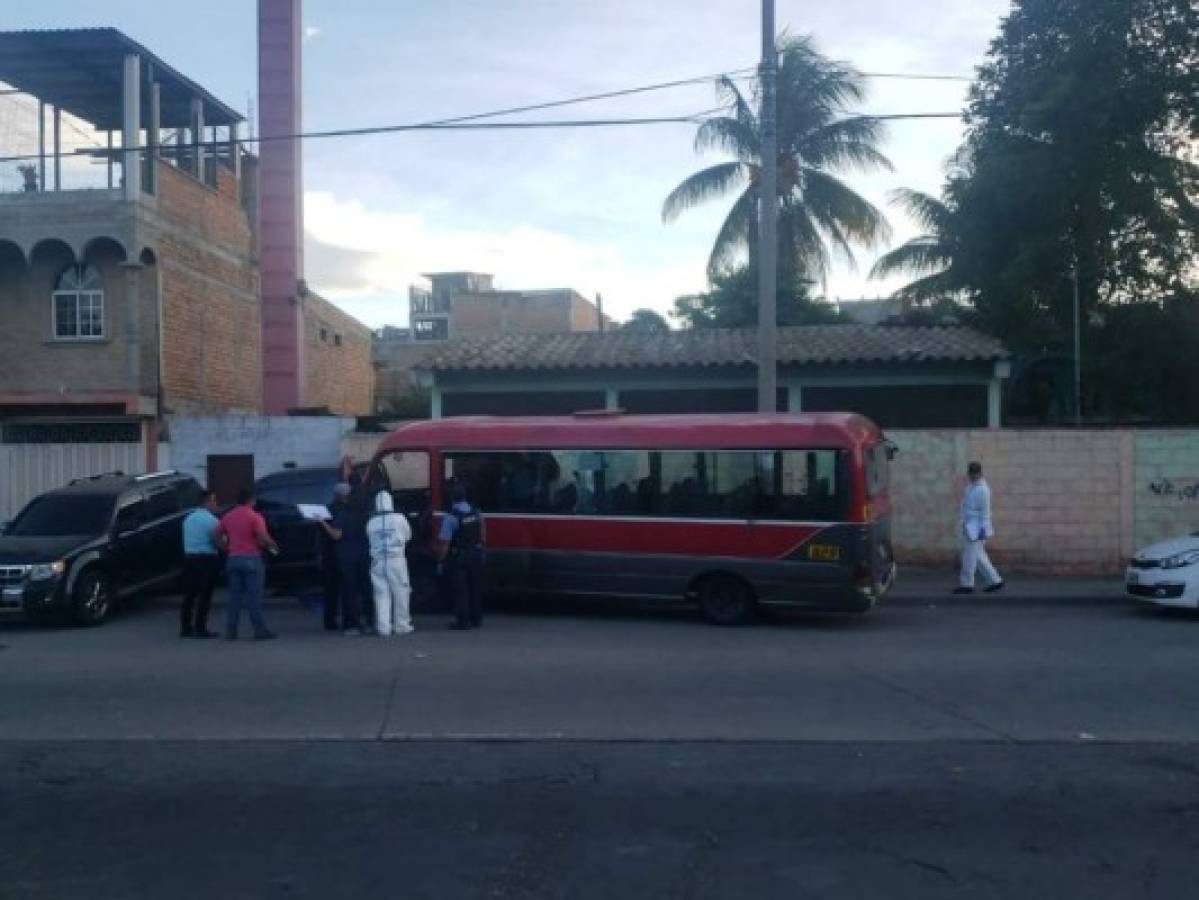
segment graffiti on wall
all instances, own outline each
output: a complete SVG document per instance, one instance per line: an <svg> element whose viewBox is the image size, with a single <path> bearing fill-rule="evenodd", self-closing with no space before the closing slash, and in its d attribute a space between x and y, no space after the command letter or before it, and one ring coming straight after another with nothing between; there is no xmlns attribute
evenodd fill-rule
<svg viewBox="0 0 1199 900"><path fill-rule="evenodd" d="M1194 502L1199 501L1199 479L1188 479L1176 481L1169 478L1161 478L1150 483L1149 487L1152 494L1165 499L1172 499L1182 502Z"/></svg>

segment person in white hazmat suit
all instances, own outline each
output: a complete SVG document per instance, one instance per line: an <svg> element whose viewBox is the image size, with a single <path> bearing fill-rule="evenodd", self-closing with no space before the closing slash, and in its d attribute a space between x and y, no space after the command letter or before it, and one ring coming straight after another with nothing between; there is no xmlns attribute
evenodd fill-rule
<svg viewBox="0 0 1199 900"><path fill-rule="evenodd" d="M405 552L405 546L412 536L410 526L405 516L394 511L393 499L387 491L380 491L376 496L374 512L367 525L377 629L380 636L402 635L414 632L409 609L411 590Z"/></svg>

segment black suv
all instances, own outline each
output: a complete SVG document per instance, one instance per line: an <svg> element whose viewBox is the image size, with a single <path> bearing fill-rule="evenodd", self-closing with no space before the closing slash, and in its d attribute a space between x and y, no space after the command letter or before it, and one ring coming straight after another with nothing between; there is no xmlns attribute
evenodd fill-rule
<svg viewBox="0 0 1199 900"><path fill-rule="evenodd" d="M66 617L81 625L99 625L109 616L116 601L143 590L173 581L183 568L182 519L199 504L203 491L193 478L171 472L140 476L116 473L75 480L69 486L43 494L31 501L0 535L0 616L24 615L29 618Z"/></svg>
<svg viewBox="0 0 1199 900"><path fill-rule="evenodd" d="M268 558L268 572L274 584L305 580L319 572L324 534L316 522L303 518L297 504L329 506L336 484L341 480L339 469L335 467L286 469L260 478L255 484L258 511L263 515L269 531L279 545L279 555ZM361 473L367 468L363 465L355 468Z"/></svg>

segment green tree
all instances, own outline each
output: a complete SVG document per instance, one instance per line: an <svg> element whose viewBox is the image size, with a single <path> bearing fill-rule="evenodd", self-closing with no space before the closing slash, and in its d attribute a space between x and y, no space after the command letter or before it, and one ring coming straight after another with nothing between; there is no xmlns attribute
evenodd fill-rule
<svg viewBox="0 0 1199 900"><path fill-rule="evenodd" d="M756 267L746 266L733 271L717 273L712 280L710 291L682 296L674 301L673 317L689 328L736 328L753 326L757 321L757 299L758 279ZM779 325L832 324L849 321L832 304L813 300L808 294L808 283L797 278L793 273L782 273L778 284L777 311Z"/></svg>
<svg viewBox="0 0 1199 900"><path fill-rule="evenodd" d="M968 134L947 187L946 204L955 211L954 277L969 285L982 322L1018 349L1071 339L1074 276L1077 271L1084 331L1097 326L1106 307L1137 302L1161 303L1195 293L1199 184L1199 166L1187 155L1199 134L1199 9L1192 0L1015 0L972 90L967 118Z"/></svg>
<svg viewBox="0 0 1199 900"><path fill-rule="evenodd" d="M883 130L879 120L850 113L851 107L861 102L865 93L860 74L816 52L810 39L782 35L778 44L779 57L777 91L779 248L780 280L795 277L787 272L816 280L826 272L833 252L852 262L854 245L872 246L888 237L888 225L880 211L845 184L835 173L890 169L890 163L878 148ZM740 191L716 237L708 261L708 277L718 289L717 279L755 257L761 142L758 87L748 99L732 79L719 79L718 96L727 103L727 113L703 122L694 141L697 153L719 150L735 157L692 174L676 187L664 201L662 220L670 222L684 211L734 191Z"/></svg>
<svg viewBox="0 0 1199 900"><path fill-rule="evenodd" d="M645 334L662 334L670 331L670 324L662 315L653 310L646 308L636 310L632 313L628 322L621 326L621 331Z"/></svg>

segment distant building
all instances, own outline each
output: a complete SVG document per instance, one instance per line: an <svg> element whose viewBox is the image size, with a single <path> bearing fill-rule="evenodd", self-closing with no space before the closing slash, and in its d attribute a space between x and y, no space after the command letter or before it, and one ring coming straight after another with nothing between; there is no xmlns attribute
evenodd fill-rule
<svg viewBox="0 0 1199 900"><path fill-rule="evenodd" d="M491 274L464 272L428 273L430 288L412 287L409 294L409 329L389 327L376 331L374 347L377 407L381 412L415 389L413 368L430 357L435 348L452 339L508 335L585 333L604 331L612 325L611 319L604 314L598 298L595 303L570 288L531 290L496 290Z"/></svg>
<svg viewBox="0 0 1199 900"><path fill-rule="evenodd" d="M426 274L431 284L429 289L411 287L409 303L411 336L414 342L444 341L452 338L493 334L526 334L601 331L612 323L597 305L570 288L538 290L498 290L494 288L494 275L461 271Z"/></svg>
<svg viewBox="0 0 1199 900"><path fill-rule="evenodd" d="M622 409L632 414L746 412L756 409L756 329L690 329L658 334L612 332L465 338L445 343L417 367L431 396L433 416L563 414L592 409ZM998 341L970 328L829 325L779 328L777 408L781 411L847 411L863 413L888 428L998 428L1001 423L1002 383L1010 374L1009 354Z"/></svg>
<svg viewBox="0 0 1199 900"><path fill-rule="evenodd" d="M839 311L848 316L856 323L866 325L878 325L889 319L902 314L904 310L901 301L893 298L878 299L839 300L836 304Z"/></svg>

